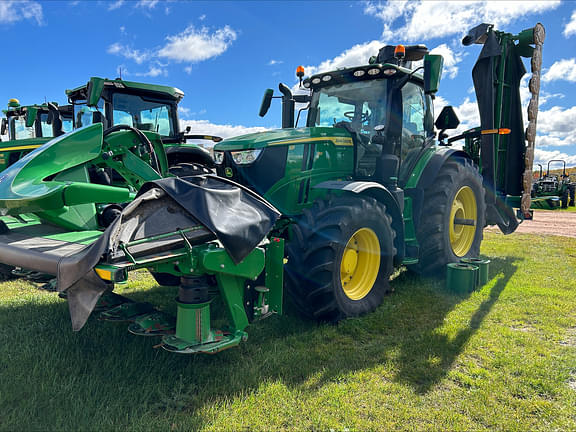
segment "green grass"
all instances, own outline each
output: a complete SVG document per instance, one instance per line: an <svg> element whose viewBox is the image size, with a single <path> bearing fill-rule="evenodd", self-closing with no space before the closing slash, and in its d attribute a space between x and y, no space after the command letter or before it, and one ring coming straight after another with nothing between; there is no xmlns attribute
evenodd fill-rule
<svg viewBox="0 0 576 432"><path fill-rule="evenodd" d="M333 326L304 321L292 313L283 317L274 317L249 327L249 342L214 356L182 356L151 348L158 340L129 335L124 325L91 320L80 333L71 333L66 304L52 293L41 292L24 282L3 283L0 293L0 430L282 430L423 430L576 430L576 239L517 234L508 237L488 232L481 252L492 260L490 283L467 297L446 293L441 280L425 280L404 272L393 281L394 291L374 313ZM146 299L172 309L175 290L156 287L147 275L141 272L123 292L139 300Z"/></svg>

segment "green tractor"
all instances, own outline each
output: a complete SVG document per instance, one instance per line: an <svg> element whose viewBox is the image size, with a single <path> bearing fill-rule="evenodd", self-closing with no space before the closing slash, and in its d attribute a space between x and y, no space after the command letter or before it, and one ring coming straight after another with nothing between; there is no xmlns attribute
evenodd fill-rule
<svg viewBox="0 0 576 432"><path fill-rule="evenodd" d="M8 135L8 140L0 143L0 171L9 166L29 152L53 138L61 135L72 130L72 107L68 105L59 106L54 102L46 103L39 105L32 105L22 106L17 99L11 99L8 104L8 108L3 111L6 116L2 119L0 135Z"/></svg>
<svg viewBox="0 0 576 432"><path fill-rule="evenodd" d="M214 151L218 173L257 192L281 211L288 226L287 243L286 288L295 305L305 314L321 320L336 320L369 312L379 305L389 288L389 279L394 268L403 264L415 272L426 274L443 273L447 263L478 256L485 225L497 225L507 235L518 227L517 217L529 217L530 187L524 179L531 175L538 86L531 85L533 99L527 136L523 125L519 92L520 79L525 72L520 55L532 58L533 82L539 78L544 30L540 24L517 35L495 31L491 25L483 24L473 29L463 42L466 46L475 43L484 45L472 73L481 117L481 126L447 140L446 130L456 128L459 122L452 108L445 107L434 123L432 101L438 89L443 57L429 54L425 46L385 46L365 65L321 73L304 79L302 86L310 91L309 95L293 94L286 85L280 84L283 129L227 139L216 145ZM296 103L307 103L306 127L294 127L294 108ZM265 115L273 97L273 90L267 89L259 115ZM452 143L464 139L463 149L450 148ZM516 214L512 207L521 207L522 211ZM422 67L413 62L424 60ZM301 67L296 73L303 79Z"/></svg>
<svg viewBox="0 0 576 432"><path fill-rule="evenodd" d="M209 151L198 145L186 142L190 140L209 140L217 143L221 138L209 135L189 135L190 128L180 131L177 108L184 95L182 91L173 87L133 82L118 79L114 80L92 77L87 84L67 91L68 101L73 106L74 127L78 128L101 121L105 129L117 125L124 124L143 131L151 131L160 135L164 144L169 166L176 175L189 175L202 171L202 167L210 169L215 166Z"/></svg>
<svg viewBox="0 0 576 432"><path fill-rule="evenodd" d="M544 176L542 165L538 164L540 168L539 176L537 180L533 182L531 194L533 199L533 208L542 208L549 209L558 208L557 204L560 200L561 208L565 209L575 205L575 199L576 183L571 182L570 176L566 172L566 162L563 160L549 160L546 173ZM550 164L554 162L561 162L563 166L561 175L553 174L550 171Z"/></svg>
<svg viewBox="0 0 576 432"><path fill-rule="evenodd" d="M95 80L80 92L75 114L84 127L50 141L15 163L0 175L0 263L57 276L57 290L67 298L74 330L80 330L95 309L102 319L130 322L128 330L136 335L161 336L164 349L180 353L213 353L237 345L248 338L245 329L251 322L282 312L284 284L292 300L304 312L320 320L336 320L369 312L383 300L393 268L403 264L423 274L441 270L446 263L478 254L484 225L496 224L507 234L519 225L512 207L521 207L520 217L529 216L532 161L537 105L539 73L533 74L533 100L525 136L520 107L519 82L524 71L519 54L532 58L532 72L540 72L544 29L540 24L517 35L498 32L489 25L478 26L464 40L484 45L473 74L481 115L481 127L447 140L446 131L459 123L452 109L446 107L435 122L438 138L434 130L432 99L438 89L443 57L428 55L425 47L384 47L367 65L315 75L303 81L312 94L295 96L282 84L283 129L229 139L217 144L216 161L219 176L205 174L182 178L169 175L160 115L132 117L135 123L115 125L105 91L126 90L120 81ZM161 285L178 285L177 316L171 317L147 304L137 303L111 292L116 284L125 283L131 270L150 269ZM307 128L294 128L295 102L309 103ZM219 297L228 316L216 329L212 305ZM464 150L449 148L455 138L464 139ZM267 91L261 113L265 113L273 95ZM123 179L101 175L111 169ZM412 65L423 58L421 69Z"/></svg>

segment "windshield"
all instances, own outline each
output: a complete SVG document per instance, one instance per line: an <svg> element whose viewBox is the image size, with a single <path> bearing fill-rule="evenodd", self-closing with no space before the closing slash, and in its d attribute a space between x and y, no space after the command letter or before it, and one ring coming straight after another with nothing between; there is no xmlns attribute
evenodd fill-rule
<svg viewBox="0 0 576 432"><path fill-rule="evenodd" d="M51 124L48 124L48 113L41 113L39 114L41 125L42 137L52 137L53 135L53 129Z"/></svg>
<svg viewBox="0 0 576 432"><path fill-rule="evenodd" d="M322 126L331 127L338 123L345 122L354 130L365 135L373 135L375 126L385 125L385 118L389 80L371 80L367 81L355 82L321 88L313 92L308 126Z"/></svg>
<svg viewBox="0 0 576 432"><path fill-rule="evenodd" d="M34 138L35 134L34 127L27 127L26 124L25 116L9 116L8 118L9 136L11 140L17 140L21 139Z"/></svg>
<svg viewBox="0 0 576 432"><path fill-rule="evenodd" d="M105 115L104 108L104 104L101 98L98 103L98 108L89 106L86 105L86 101L78 100L80 101L74 101L74 114L75 128L80 128L84 126L91 125L93 122L93 112L100 112L103 116Z"/></svg>
<svg viewBox="0 0 576 432"><path fill-rule="evenodd" d="M126 94L122 93L115 93L113 96L113 119L114 125L123 124L142 130L155 132L164 137L175 136L173 117L173 112L174 106L171 102L147 99L137 95Z"/></svg>

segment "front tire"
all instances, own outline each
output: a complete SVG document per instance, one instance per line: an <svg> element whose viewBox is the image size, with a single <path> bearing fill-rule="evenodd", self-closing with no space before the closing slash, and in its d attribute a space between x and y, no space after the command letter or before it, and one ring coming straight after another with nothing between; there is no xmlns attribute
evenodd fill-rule
<svg viewBox="0 0 576 432"><path fill-rule="evenodd" d="M389 289L389 278L393 269L393 259L396 252L394 245L395 234L391 226L392 222L384 205L371 198L352 196L342 196L316 202L311 209L304 210L303 215L292 227L291 239L287 242L286 289L297 309L305 315L322 321L334 321L371 312L381 303L385 294Z"/></svg>
<svg viewBox="0 0 576 432"><path fill-rule="evenodd" d="M470 160L458 158L448 160L442 167L437 177L425 191L422 212L416 231L416 236L420 246L419 253L419 263L408 268L422 274L439 274L443 272L446 264L459 261L462 257L478 257L483 235L483 230L485 223L485 193L483 188L481 175Z"/></svg>

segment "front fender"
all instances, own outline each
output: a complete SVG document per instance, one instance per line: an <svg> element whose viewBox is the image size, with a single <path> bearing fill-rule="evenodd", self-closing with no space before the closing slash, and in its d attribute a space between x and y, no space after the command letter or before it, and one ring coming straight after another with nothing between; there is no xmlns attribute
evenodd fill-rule
<svg viewBox="0 0 576 432"><path fill-rule="evenodd" d="M392 218L392 227L396 234L394 245L397 251L394 261L397 266L401 263L405 255L405 244L404 240L405 236L403 218L404 196L404 191L398 188L393 192L381 184L376 182L362 181L328 181L317 184L314 189L338 190L371 197L385 205L388 213Z"/></svg>

